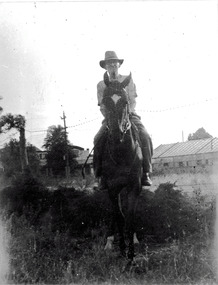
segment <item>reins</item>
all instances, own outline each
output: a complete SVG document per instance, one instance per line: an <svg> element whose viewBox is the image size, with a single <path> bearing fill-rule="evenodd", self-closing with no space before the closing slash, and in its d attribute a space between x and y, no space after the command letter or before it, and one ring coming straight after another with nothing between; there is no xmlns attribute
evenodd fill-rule
<svg viewBox="0 0 218 285"><path fill-rule="evenodd" d="M88 160L90 157L93 151L96 147L100 140L101 139L97 140L96 144L94 145L92 149L89 153L82 167L82 171L81 169L83 179L85 179L85 175L84 170L87 164Z"/></svg>
<svg viewBox="0 0 218 285"><path fill-rule="evenodd" d="M89 153L82 167L82 171L81 169L83 179L85 179L85 177L84 168L85 168L89 158L90 158L91 155L95 147L95 144L94 146L90 152Z"/></svg>
<svg viewBox="0 0 218 285"><path fill-rule="evenodd" d="M129 168L129 171L126 172L130 173L135 162L137 155L137 148L140 147L141 147L140 142L138 138L136 138L140 136L137 136L135 139L135 154L133 159L132 164ZM114 165L119 166L119 164L114 158L111 152L110 143L109 145L109 141L107 138L107 147L109 156L111 160L114 164ZM136 127L132 122L131 125L130 130L132 126L132 131L136 131L137 133L137 129ZM126 135L126 132L130 129L127 129L125 133Z"/></svg>

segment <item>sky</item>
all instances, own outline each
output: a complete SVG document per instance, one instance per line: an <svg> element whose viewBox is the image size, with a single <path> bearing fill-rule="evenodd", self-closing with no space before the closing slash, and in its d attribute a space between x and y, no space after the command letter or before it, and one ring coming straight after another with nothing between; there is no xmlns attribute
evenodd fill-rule
<svg viewBox="0 0 218 285"><path fill-rule="evenodd" d="M99 65L99 61L103 59L107 50L114 50L124 62L120 69L120 74L127 75L131 71L137 90L138 97L136 110L152 138L154 146L186 140L189 134L202 127L214 137L218 137L217 118L218 88L217 79L218 63L217 14L218 8L217 1L133 1L103 2L99 1L73 2L12 2L0 2L0 98L0 104L3 108L2 116L8 113L25 115L26 121L26 141L42 149L48 126L55 125L64 125L62 112L65 112L69 140L72 144L91 149L93 145L93 139L101 125L103 118L97 105L97 84L103 77L104 70ZM15 129L5 134L0 134L0 148L12 138L19 138Z"/></svg>

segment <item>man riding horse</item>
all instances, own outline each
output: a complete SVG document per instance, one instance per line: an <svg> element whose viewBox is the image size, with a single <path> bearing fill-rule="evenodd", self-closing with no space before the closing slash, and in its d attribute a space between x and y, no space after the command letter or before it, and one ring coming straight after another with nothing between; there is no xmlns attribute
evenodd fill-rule
<svg viewBox="0 0 218 285"><path fill-rule="evenodd" d="M148 133L141 121L139 116L136 114L135 110L137 93L136 92L136 87L131 77L128 85L125 88L128 98L131 123L136 127L139 135L140 144L142 152L143 158L143 173L141 182L142 186L151 186L152 182L148 174L152 172L151 158L153 154L153 147L151 138ZM102 154L104 146L107 129L107 124L105 119L104 119L101 127L94 139L95 152L94 154L96 163L95 168L95 178L94 189L105 189L104 177L101 177L101 168ZM127 76L120 75L118 71L124 60L123 59L119 59L114 51L106 51L105 55L105 59L100 61L100 66L105 69L108 75L110 82L117 81L122 82ZM97 91L98 105L100 106L100 110L104 117L106 112L105 107L103 103L103 94L106 86L104 81L100 81L97 85Z"/></svg>

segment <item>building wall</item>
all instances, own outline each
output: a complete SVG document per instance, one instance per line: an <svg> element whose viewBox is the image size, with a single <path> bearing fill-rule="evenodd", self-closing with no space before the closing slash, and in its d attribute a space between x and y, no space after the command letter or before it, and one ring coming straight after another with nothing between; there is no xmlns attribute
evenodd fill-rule
<svg viewBox="0 0 218 285"><path fill-rule="evenodd" d="M40 166L44 166L46 163L46 151L37 151L37 154L40 161Z"/></svg>
<svg viewBox="0 0 218 285"><path fill-rule="evenodd" d="M83 150L85 149L74 149L74 154L76 155L76 159L78 163L78 166L81 167L85 162L89 154L89 149ZM38 155L40 161L40 165L42 166L46 165L46 151L37 151L37 155ZM93 156L91 155L88 160L86 168L88 172L93 173Z"/></svg>
<svg viewBox="0 0 218 285"><path fill-rule="evenodd" d="M160 183L175 183L179 189L187 193L194 194L192 193L200 192L204 194L218 195L218 153L207 153L205 154L199 154L187 156L169 157L171 158L157 159L153 160L153 171L152 178L153 184L150 191L155 191Z"/></svg>
<svg viewBox="0 0 218 285"><path fill-rule="evenodd" d="M152 160L153 172L156 174L179 173L183 172L182 173L186 172L188 173L202 170L206 170L210 172L213 165L217 163L218 159L218 153L205 153L203 154L198 154L183 156L170 157L162 158L156 158Z"/></svg>
<svg viewBox="0 0 218 285"><path fill-rule="evenodd" d="M150 189L151 191L155 191L161 183L174 183L177 187L176 189L182 190L185 193L192 195L195 193L199 193L199 192L205 195L214 195L212 196L218 195L218 171L208 174L207 172L189 173L172 173L156 175L152 175L152 181L153 183Z"/></svg>

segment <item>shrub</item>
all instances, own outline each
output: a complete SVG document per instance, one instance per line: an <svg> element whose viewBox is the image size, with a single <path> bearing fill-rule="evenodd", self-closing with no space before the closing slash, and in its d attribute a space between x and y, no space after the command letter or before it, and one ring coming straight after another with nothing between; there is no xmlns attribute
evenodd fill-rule
<svg viewBox="0 0 218 285"><path fill-rule="evenodd" d="M196 201L183 194L180 190L176 190L176 185L169 183L162 183L154 193L143 192L139 200L139 203L137 211L136 224L140 234L156 242L164 242L188 236L201 231L205 232L205 220L207 216L207 221L215 221L214 201L207 207L203 207ZM212 226L210 226L208 230L212 233Z"/></svg>
<svg viewBox="0 0 218 285"><path fill-rule="evenodd" d="M8 217L13 213L18 216L24 215L32 225L40 227L47 221L50 225L53 232L59 231L64 232L68 231L73 235L91 235L94 230L98 230L98 234L105 235L105 228L111 231L112 213L111 203L109 200L107 192L93 192L75 190L74 188L60 188L52 192L43 187L38 181L31 176L27 175L18 178L12 186L4 189L1 193L1 206L7 209ZM208 234L213 234L212 230L215 219L214 203L204 206L193 200L187 197L180 191L175 189L175 185L170 183L165 183L160 185L154 193L147 191L142 191L139 201L136 214L136 231L141 239L147 238L147 241L162 242L186 237L195 233L205 232L205 227L207 227ZM125 194L122 198L122 202L125 207Z"/></svg>
<svg viewBox="0 0 218 285"><path fill-rule="evenodd" d="M9 217L12 214L19 216L24 215L28 221L34 223L40 213L48 208L48 202L50 194L43 186L31 173L27 171L23 174L19 175L12 181L12 185L3 189L0 194L0 203L1 209L5 209L4 213Z"/></svg>

